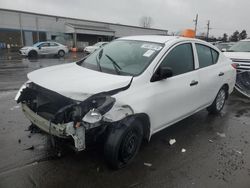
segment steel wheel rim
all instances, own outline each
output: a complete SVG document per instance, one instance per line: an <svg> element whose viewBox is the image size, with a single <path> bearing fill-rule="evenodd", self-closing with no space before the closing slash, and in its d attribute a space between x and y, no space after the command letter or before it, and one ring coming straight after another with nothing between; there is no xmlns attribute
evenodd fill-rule
<svg viewBox="0 0 250 188"><path fill-rule="evenodd" d="M124 142L122 144L120 155L122 161L125 162L129 161L134 155L137 149L138 145L138 139L136 133L132 130L130 130L124 138Z"/></svg>
<svg viewBox="0 0 250 188"><path fill-rule="evenodd" d="M221 90L220 91L217 97L216 102L216 106L217 110L221 110L223 106L225 101L226 95L225 91L223 89Z"/></svg>

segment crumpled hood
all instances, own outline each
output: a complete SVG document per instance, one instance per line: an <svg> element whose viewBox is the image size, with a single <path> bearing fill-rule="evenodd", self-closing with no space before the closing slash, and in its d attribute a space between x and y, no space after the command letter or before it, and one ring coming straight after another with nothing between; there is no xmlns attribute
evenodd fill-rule
<svg viewBox="0 0 250 188"><path fill-rule="evenodd" d="M80 66L75 63L68 63L70 64L53 66L37 70L30 73L28 75L29 80L40 86L53 91L70 98L81 101L84 100L91 95L101 92L108 91L127 86L130 82L132 78L131 76L124 76L109 74L88 69Z"/></svg>
<svg viewBox="0 0 250 188"><path fill-rule="evenodd" d="M249 60L250 62L250 52L224 52L224 55L229 58L233 60Z"/></svg>

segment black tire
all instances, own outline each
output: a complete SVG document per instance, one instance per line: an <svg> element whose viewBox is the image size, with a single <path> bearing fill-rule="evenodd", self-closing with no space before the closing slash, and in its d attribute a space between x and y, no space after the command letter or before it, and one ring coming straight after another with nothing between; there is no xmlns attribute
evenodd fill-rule
<svg viewBox="0 0 250 188"><path fill-rule="evenodd" d="M207 108L208 112L212 114L219 114L223 108L227 97L227 89L224 87L222 87L219 91L215 99L212 104L212 105Z"/></svg>
<svg viewBox="0 0 250 188"><path fill-rule="evenodd" d="M31 50L28 54L28 57L31 58L37 58L38 54L35 50Z"/></svg>
<svg viewBox="0 0 250 188"><path fill-rule="evenodd" d="M64 57L65 53L63 50L59 50L58 53L59 58L60 57Z"/></svg>
<svg viewBox="0 0 250 188"><path fill-rule="evenodd" d="M105 158L109 165L114 169L119 169L124 167L130 163L134 158L138 152L139 149L143 138L143 130L141 122L137 120L133 120L129 125L123 124L119 125L119 128L117 127L112 128L107 138L106 142L104 146L104 152Z"/></svg>

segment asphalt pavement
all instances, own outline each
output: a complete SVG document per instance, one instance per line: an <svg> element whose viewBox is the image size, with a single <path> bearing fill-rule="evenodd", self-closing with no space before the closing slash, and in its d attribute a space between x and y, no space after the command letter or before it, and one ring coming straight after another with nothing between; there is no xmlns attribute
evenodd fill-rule
<svg viewBox="0 0 250 188"><path fill-rule="evenodd" d="M220 116L208 115L206 110L201 111L168 128L153 136L149 143L144 143L134 161L128 167L115 171L110 169L106 164L103 156L102 145L96 145L83 152L77 153L65 149L62 157L56 158L50 144L50 137L41 133L36 133L28 131L30 123L24 116L19 105L15 103L14 98L18 88L27 80L26 74L33 70L48 66L73 62L83 57L82 53L70 54L64 58L44 57L33 60L22 58L17 54L13 53L5 54L0 55L0 150L0 188L26 187L44 187L48 188L61 187L96 187L100 188L137 187L234 187L250 188L250 100L238 94L232 94L226 104ZM177 141L172 145L168 144L171 138Z"/></svg>

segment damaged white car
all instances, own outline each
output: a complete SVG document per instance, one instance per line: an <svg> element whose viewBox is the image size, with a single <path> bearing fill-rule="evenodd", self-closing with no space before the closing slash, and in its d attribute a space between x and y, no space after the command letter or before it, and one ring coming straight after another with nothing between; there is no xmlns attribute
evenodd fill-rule
<svg viewBox="0 0 250 188"><path fill-rule="evenodd" d="M82 60L65 65L54 66L41 69L28 74L29 81L21 88L16 97L17 102L22 104L23 112L32 123L49 134L64 139L74 140L74 146L77 151L84 150L90 142L103 138L104 146L104 154L108 163L115 168L120 168L128 164L136 155L143 139L149 140L152 135L165 128L189 116L202 109L207 108L210 113L219 113L222 109L226 99L233 90L235 83L236 72L234 64L215 47L203 41L189 38L162 36L135 36L118 39L108 44Z"/></svg>

